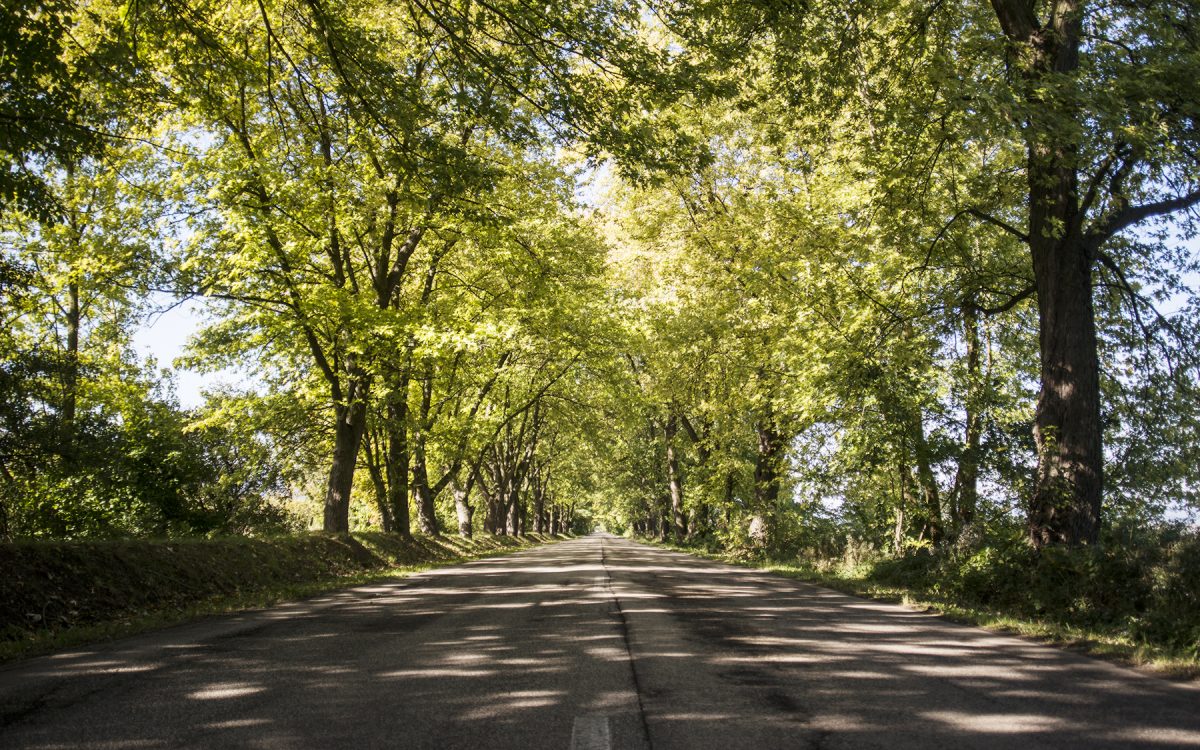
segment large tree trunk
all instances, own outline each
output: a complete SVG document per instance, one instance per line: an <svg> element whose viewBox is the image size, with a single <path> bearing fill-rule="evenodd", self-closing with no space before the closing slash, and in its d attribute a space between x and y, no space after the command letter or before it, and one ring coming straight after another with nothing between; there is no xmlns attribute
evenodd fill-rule
<svg viewBox="0 0 1200 750"><path fill-rule="evenodd" d="M481 477L477 483L481 492L484 511L484 515L482 524L483 529L486 533L497 534L496 509L497 502L495 494L488 486Z"/></svg>
<svg viewBox="0 0 1200 750"><path fill-rule="evenodd" d="M895 509L895 520L893 528L893 554L898 555L903 553L904 549L906 518L906 512L908 504L908 487L909 471L902 459L898 467L898 482L897 505Z"/></svg>
<svg viewBox="0 0 1200 750"><path fill-rule="evenodd" d="M410 461L407 432L407 377L403 379L404 389L388 403L387 438L387 455L388 503L392 519L393 531L407 538L411 536L411 524L409 508L409 467Z"/></svg>
<svg viewBox="0 0 1200 750"><path fill-rule="evenodd" d="M520 515L520 494L518 489L515 485L509 488L508 496L506 506L506 528L509 535L515 536L519 536L521 532Z"/></svg>
<svg viewBox="0 0 1200 750"><path fill-rule="evenodd" d="M778 430L770 423L760 422L756 427L758 441L754 473L754 505L750 522L751 536L757 544L765 544L770 540L772 531L772 520L776 512L781 489L780 484L780 464L783 457L784 441Z"/></svg>
<svg viewBox="0 0 1200 750"><path fill-rule="evenodd" d="M919 411L914 413L912 424L912 436L917 473L917 484L928 516L924 535L932 542L936 544L943 538L942 510L940 494L936 478L931 465L930 456L931 452L925 435L922 415Z"/></svg>
<svg viewBox="0 0 1200 750"><path fill-rule="evenodd" d="M692 442L698 454L699 464L711 472L714 468L711 461L712 457L712 449L707 437L711 431L711 426L702 424L703 434L699 431L685 413L679 412L679 420ZM704 531L706 526L711 525L710 510L706 503L693 499L694 507L688 512L687 529L687 537L693 539L699 537Z"/></svg>
<svg viewBox="0 0 1200 750"><path fill-rule="evenodd" d="M1042 388L1038 400L1034 430L1038 453L1037 480L1029 515L1030 535L1034 545L1095 543L1099 536L1103 476L1102 428L1100 416L1097 340L1093 313L1090 262L1082 244L1043 239L1033 241L1039 301Z"/></svg>
<svg viewBox="0 0 1200 750"><path fill-rule="evenodd" d="M666 446L666 457L668 481L671 505L671 512L675 541L681 543L687 534L686 522L683 506L684 502L682 480L675 448L675 438L677 431L677 421L675 417L669 417L666 422L664 428L664 435Z"/></svg>
<svg viewBox="0 0 1200 750"><path fill-rule="evenodd" d="M324 531L336 533L345 533L349 531L349 507L358 454L366 424L365 384L360 380L353 380L349 392L348 402L335 405L335 423L333 456L328 479L324 508Z"/></svg>
<svg viewBox="0 0 1200 750"><path fill-rule="evenodd" d="M1041 386L1033 428L1039 461L1029 516L1030 540L1036 545L1093 543L1098 541L1103 483L1102 427L1100 422L1097 344L1092 295L1093 254L1086 240L1078 192L1078 144L1069 137L1068 123L1079 123L1083 118L1073 97L1056 93L1056 82L1068 80L1078 70L1082 30L1082 8L1079 0L1058 0L1047 8L1052 15L1047 23L1040 23L1033 6L1023 0L992 0L992 6L1015 55L1024 87L1022 94L1031 114L1025 126L1029 204L1028 236L1039 306Z"/></svg>
<svg viewBox="0 0 1200 750"><path fill-rule="evenodd" d="M719 525L722 530L727 531L732 528L734 503L736 486L736 476L734 470L728 470L725 474L722 509L724 510L719 517L720 520Z"/></svg>
<svg viewBox="0 0 1200 750"><path fill-rule="evenodd" d="M450 486L454 500L459 534L467 539L473 536L472 524L474 509L469 502L470 491L474 482L469 477L466 486L462 486L457 480L452 480Z"/></svg>
<svg viewBox="0 0 1200 750"><path fill-rule="evenodd" d="M413 488L416 499L418 526L422 533L438 537L440 533L436 516L435 497L429 482L426 446L427 432L429 428L432 397L433 368L431 363L426 362L418 426L413 445L413 461L412 472Z"/></svg>
<svg viewBox="0 0 1200 750"><path fill-rule="evenodd" d="M373 488L377 508L380 514L380 521L382 529L385 533L393 532L394 528L388 498L388 485L385 478L386 462L386 457L380 455L381 450L378 446L379 439L374 435L374 431L369 428L365 430L362 445L366 460L366 464Z"/></svg>
<svg viewBox="0 0 1200 750"><path fill-rule="evenodd" d="M544 520L545 520L545 485L540 468L534 471L532 475L532 499L533 531L540 534L546 531Z"/></svg>
<svg viewBox="0 0 1200 750"><path fill-rule="evenodd" d="M423 446L419 445L414 452L413 475L413 489L416 497L417 519L418 527L422 533L434 536L441 534L437 521L434 495L429 486Z"/></svg>
<svg viewBox="0 0 1200 750"><path fill-rule="evenodd" d="M1037 478L1029 514L1030 536L1035 545L1095 543L1099 537L1103 475L1102 427L1100 419L1100 393L1092 275L1093 259L1083 236L1077 202L1078 181L1073 149L1060 143L1030 140L1028 175L1030 194L1029 238L1039 303L1041 387L1036 411L1034 432L1038 453Z"/></svg>
<svg viewBox="0 0 1200 750"><path fill-rule="evenodd" d="M966 305L963 310L967 381L964 399L965 422L962 452L956 472L953 495L955 525L961 530L973 523L978 503L978 480L984 408L984 393L978 314L972 305Z"/></svg>
<svg viewBox="0 0 1200 750"><path fill-rule="evenodd" d="M504 485L498 485L495 493L489 498L488 509L488 514L492 533L498 535L507 535L506 520L507 502L508 494Z"/></svg>

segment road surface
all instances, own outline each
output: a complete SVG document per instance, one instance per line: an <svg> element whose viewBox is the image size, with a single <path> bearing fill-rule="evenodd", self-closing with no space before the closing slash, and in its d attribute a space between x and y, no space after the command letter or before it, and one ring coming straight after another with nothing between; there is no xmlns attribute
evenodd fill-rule
<svg viewBox="0 0 1200 750"><path fill-rule="evenodd" d="M1057 748L1200 747L1200 690L1063 651L953 623L898 606L871 602L780 577L717 564L600 534L262 611L208 620L92 649L32 660L0 670L0 748L521 748L643 748L687 750L753 748Z"/></svg>

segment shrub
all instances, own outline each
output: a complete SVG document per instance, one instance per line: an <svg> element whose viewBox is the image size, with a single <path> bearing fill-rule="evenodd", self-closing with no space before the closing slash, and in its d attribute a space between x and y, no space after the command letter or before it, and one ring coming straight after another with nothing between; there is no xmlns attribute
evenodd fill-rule
<svg viewBox="0 0 1200 750"><path fill-rule="evenodd" d="M1167 549L1162 564L1153 569L1150 579L1149 605L1144 617L1137 623L1136 635L1147 642L1160 642L1186 651L1195 658L1200 658L1200 533L1193 531L1170 543Z"/></svg>

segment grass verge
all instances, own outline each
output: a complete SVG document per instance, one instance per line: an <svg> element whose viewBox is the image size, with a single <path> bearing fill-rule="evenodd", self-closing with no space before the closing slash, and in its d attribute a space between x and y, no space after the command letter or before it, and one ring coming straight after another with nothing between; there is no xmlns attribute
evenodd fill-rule
<svg viewBox="0 0 1200 750"><path fill-rule="evenodd" d="M1109 629L1025 616L1017 613L984 607L924 589L874 579L875 567L869 564L845 565L840 561L782 562L665 543L655 539L642 539L649 544L729 564L761 570L819 585L860 597L899 604L942 616L953 621L1032 639L1044 643L1150 671L1166 678L1182 681L1200 681L1200 661L1193 652L1168 645L1138 641L1115 627Z"/></svg>
<svg viewBox="0 0 1200 750"><path fill-rule="evenodd" d="M457 536L405 538L380 532L336 536L312 534L260 539L245 538L63 542L19 542L0 545L0 569L7 571L0 579L0 663L180 624L204 616L268 606L337 589L410 575L428 569L510 552L557 540L544 534L519 538L482 535L468 540Z"/></svg>

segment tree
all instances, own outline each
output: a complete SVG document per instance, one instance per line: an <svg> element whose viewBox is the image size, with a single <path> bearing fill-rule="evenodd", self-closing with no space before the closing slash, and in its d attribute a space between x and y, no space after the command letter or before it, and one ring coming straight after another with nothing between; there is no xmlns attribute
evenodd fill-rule
<svg viewBox="0 0 1200 750"><path fill-rule="evenodd" d="M1028 246L1031 287L1016 296L1036 295L1039 313L1041 391L1034 423L1038 458L1037 480L1029 500L1030 539L1036 544L1096 542L1100 527L1104 462L1093 292L1097 273L1130 290L1130 307L1140 307L1129 276L1137 265L1113 251L1112 238L1142 222L1187 210L1200 200L1195 180L1196 136L1189 103L1196 99L1197 61L1193 11L1188 3L1036 3L1029 0L994 0L989 8L977 3L920 4L901 1L873 5L811 4L755 36L763 55L746 55L746 72L772 71L779 82L772 93L753 88L749 99L791 104L793 126L810 145L831 134L842 148L859 140L875 148L881 157L870 171L881 192L912 196L933 185L942 159L966 148L1020 146L1025 153L1021 201L1010 201L1014 172L999 170L977 181L929 231L962 221L986 224ZM848 121L859 127L859 135L838 128ZM806 116L824 111L824 121Z"/></svg>
<svg viewBox="0 0 1200 750"><path fill-rule="evenodd" d="M1197 84L1200 67L1191 12L1185 4L1167 3L1149 6L1121 3L1112 6L1068 0L1039 11L1033 3L997 0L991 3L1008 44L1018 116L1027 153L1028 225L1022 236L1029 247L1037 289L1040 322L1042 386L1034 429L1040 458L1030 517L1030 533L1035 545L1096 543L1100 530L1104 464L1093 277L1098 266L1124 281L1125 269L1104 248L1115 235L1146 220L1200 204L1195 175L1198 141L1189 107L1200 94Z"/></svg>
<svg viewBox="0 0 1200 750"><path fill-rule="evenodd" d="M83 519L97 509L83 496L95 490L82 478L102 470L107 449L120 450L129 435L125 428L136 413L154 399L149 374L143 370L132 350L132 332L150 307L150 289L165 276L159 232L163 211L158 195L161 182L143 148L111 148L103 160L87 159L63 165L49 161L41 173L42 186L57 208L57 216L43 218L13 209L0 220L0 242L4 265L16 274L8 288L4 340L0 353L8 376L13 409L6 430L9 444L0 460L5 465L11 504L39 503L13 488L45 472L49 485L60 482L59 490L46 490L44 523L54 525L54 515ZM108 525L123 525L121 508L100 512L106 520L78 521L94 531ZM62 533L78 533L65 520Z"/></svg>
<svg viewBox="0 0 1200 750"><path fill-rule="evenodd" d="M459 241L452 216L476 211L468 197L486 191L494 178L487 161L487 143L512 125L507 114L489 108L492 85L446 56L429 56L430 50L445 52L451 38L428 21L392 16L386 25L367 27L365 17L349 13L338 18L339 43L361 34L386 34L390 59L358 57L356 63L391 70L393 85L373 104L353 84L319 6L245 6L212 16L198 32L212 49L200 67L183 51L172 68L181 87L201 92L199 100L181 102L192 126L209 130L215 142L188 169L196 170L212 219L196 237L188 268L200 292L244 303L224 330L261 330L268 341L285 335L290 357L306 356L326 382L333 437L325 503L325 529L346 532L354 473L366 424L370 391L382 374L370 359L371 333L389 331L403 311L396 300L421 286L423 275L412 266L421 243L431 246L427 267Z"/></svg>
<svg viewBox="0 0 1200 750"><path fill-rule="evenodd" d="M556 529L592 517L646 534L777 551L836 546L826 500L841 507L841 532L897 551L967 545L979 524L1003 524L1020 497L1033 545L1094 543L1105 514L1148 519L1195 484L1185 444L1195 432L1195 328L1186 316L1195 261L1168 236L1195 232L1197 38L1190 4L1020 0L862 3L681 0L645 5L608 0L450 2L446 0L154 3L20 3L5 10L0 35L23 54L0 61L5 250L0 269L6 327L0 340L0 477L5 483L4 529L25 526L36 462L53 455L53 481L86 499L36 520L55 533L116 529L186 533L287 523L270 512L284 481L320 490L323 527L338 533L367 522L407 535L411 516L423 533ZM192 363L254 370L261 394L215 394L201 414L183 415L128 347L148 296L165 288L208 299L213 322L193 343ZM84 467L107 447L125 457L108 474ZM582 185L587 172L612 177L608 194ZM273 457L286 465L257 476L244 465ZM1152 413L1172 444L1155 446Z"/></svg>
<svg viewBox="0 0 1200 750"><path fill-rule="evenodd" d="M48 159L69 163L99 151L103 141L91 126L94 107L84 90L87 86L86 72L77 65L71 39L76 9L73 0L43 2L18 0L6 4L0 14L0 46L5 52L0 58L0 210L19 208L40 219L48 219L60 209L51 189L40 175L41 167Z"/></svg>

